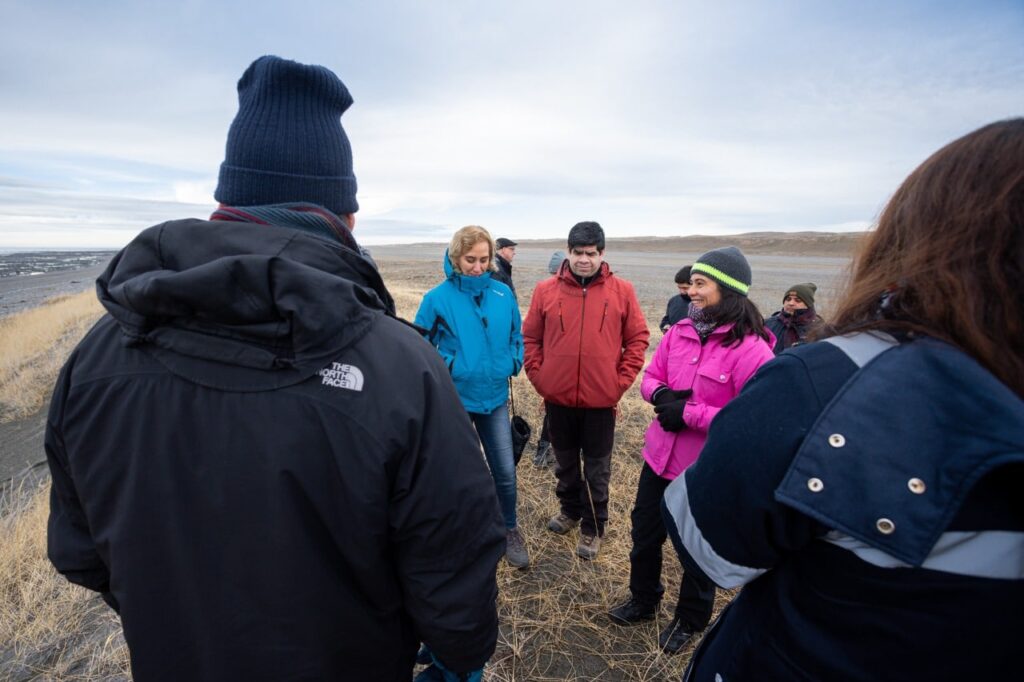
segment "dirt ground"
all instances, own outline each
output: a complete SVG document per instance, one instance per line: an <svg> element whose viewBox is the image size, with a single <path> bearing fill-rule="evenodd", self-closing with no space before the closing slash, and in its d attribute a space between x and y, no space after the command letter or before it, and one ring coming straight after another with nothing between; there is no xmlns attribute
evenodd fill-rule
<svg viewBox="0 0 1024 682"><path fill-rule="evenodd" d="M826 318L842 284L855 242L850 235L827 235L818 239L786 240L781 244L773 243L780 251L772 252L762 247L745 250L753 272L753 285L749 295L766 317L779 309L786 289L793 284L810 281L817 284L816 307ZM690 264L706 250L737 243L744 250L742 240L724 237L715 242L707 242L708 238L693 238L674 240L610 240L604 256L614 273L632 282L648 320L656 323L664 315L668 299L677 293L674 276L681 267ZM408 246L381 246L370 249L389 282L392 278L428 289L440 282L443 276L442 260L445 244L419 244ZM543 242L523 242L518 245L513 265L513 276L521 303L528 299L522 294L531 292L536 282L548 276L547 265L554 250L565 250L565 243L551 240ZM844 238L838 245L831 240L839 237Z"/></svg>

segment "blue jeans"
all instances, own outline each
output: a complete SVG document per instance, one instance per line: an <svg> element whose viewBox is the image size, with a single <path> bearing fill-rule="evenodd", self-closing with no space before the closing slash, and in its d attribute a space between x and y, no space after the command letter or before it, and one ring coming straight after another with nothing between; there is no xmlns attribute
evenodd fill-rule
<svg viewBox="0 0 1024 682"><path fill-rule="evenodd" d="M503 404L489 414L469 413L483 446L485 456L491 472L507 530L517 526L516 510L517 499L516 480L516 469L514 460L511 428L507 405Z"/></svg>

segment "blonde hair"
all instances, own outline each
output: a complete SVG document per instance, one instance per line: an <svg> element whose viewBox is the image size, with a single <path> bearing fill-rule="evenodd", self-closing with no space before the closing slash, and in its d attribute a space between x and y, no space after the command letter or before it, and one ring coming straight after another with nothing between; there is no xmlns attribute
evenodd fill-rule
<svg viewBox="0 0 1024 682"><path fill-rule="evenodd" d="M453 235L448 248L448 255L450 263L457 272L461 272L457 260L466 252L482 241L486 241L489 246L489 255L488 270L497 271L494 255L496 251L496 243L486 229L477 225L469 225L460 229Z"/></svg>

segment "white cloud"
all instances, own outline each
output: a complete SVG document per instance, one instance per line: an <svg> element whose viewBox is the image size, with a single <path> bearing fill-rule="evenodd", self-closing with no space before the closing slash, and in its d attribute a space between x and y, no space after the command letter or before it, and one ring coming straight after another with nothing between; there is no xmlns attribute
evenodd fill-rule
<svg viewBox="0 0 1024 682"><path fill-rule="evenodd" d="M0 247L33 234L58 239L76 221L125 237L155 221L208 212L228 126L236 108L235 81L252 58L266 52L329 66L341 74L356 100L343 120L353 142L364 238L409 241L475 221L525 238L560 233L583 216L601 220L610 235L806 229L869 224L902 177L940 145L986 122L1022 112L1024 84L1024 8L1014 4L934 5L930 3L707 3L658 0L629 6L604 0L499 4L452 2L329 3L299 0L282 7L256 0L241 10L229 3L192 2L141 7L117 1L97 5L22 2L6 9L0 36L0 180L0 227Z"/></svg>

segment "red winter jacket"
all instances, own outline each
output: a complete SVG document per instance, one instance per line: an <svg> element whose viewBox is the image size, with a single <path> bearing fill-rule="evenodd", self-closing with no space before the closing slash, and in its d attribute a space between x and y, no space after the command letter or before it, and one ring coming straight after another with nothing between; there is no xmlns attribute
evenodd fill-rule
<svg viewBox="0 0 1024 682"><path fill-rule="evenodd" d="M643 365L650 334L631 283L612 274L607 263L603 263L597 276L583 288L574 277L566 261L558 274L537 284L523 327L526 373L537 391L547 402L570 407L603 408L614 407L633 382Z"/></svg>

